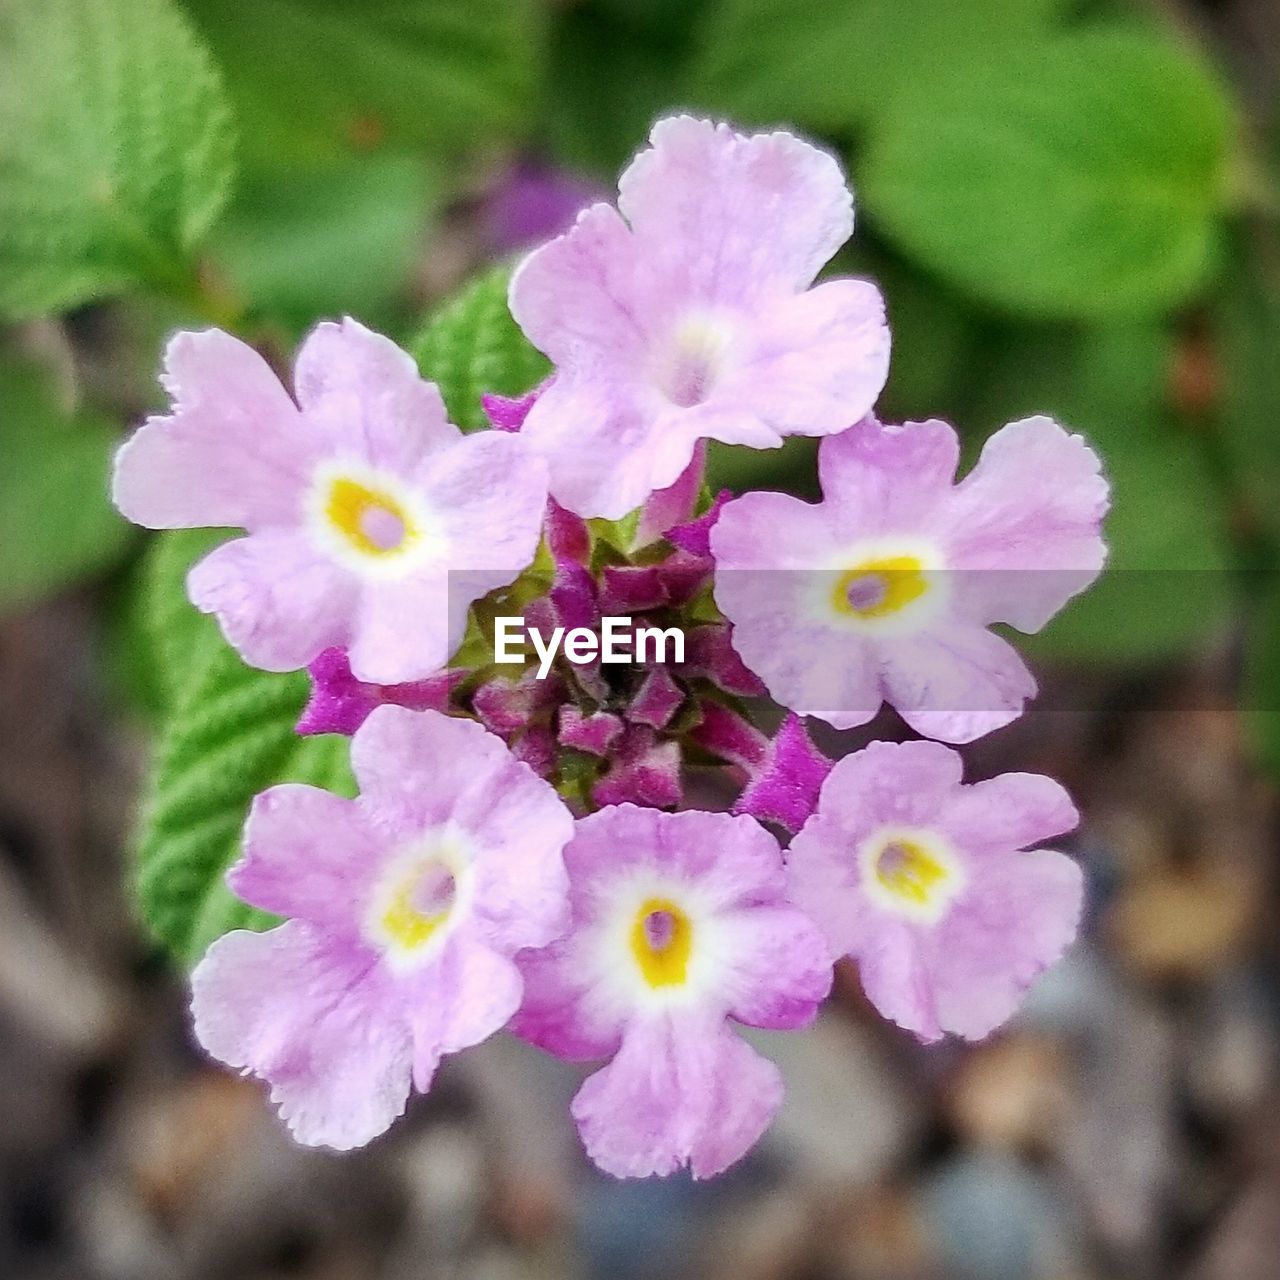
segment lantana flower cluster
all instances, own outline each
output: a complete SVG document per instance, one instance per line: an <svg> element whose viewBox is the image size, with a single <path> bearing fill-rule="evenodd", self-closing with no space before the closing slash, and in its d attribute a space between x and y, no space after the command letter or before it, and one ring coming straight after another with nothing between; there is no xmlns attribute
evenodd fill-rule
<svg viewBox="0 0 1280 1280"><path fill-rule="evenodd" d="M358 796L349 800L308 785L273 786L253 801L230 889L284 923L217 939L192 974L194 1033L211 1056L260 1078L298 1141L345 1150L371 1141L430 1085L440 1059L507 1029L560 1058L597 1063L571 1104L589 1158L612 1175L717 1174L744 1155L768 1127L784 1092L779 1072L734 1027L800 1028L814 1020L840 957L852 957L871 1004L922 1040L984 1037L1012 1016L1032 981L1063 954L1079 927L1083 877L1072 859L1042 846L1074 828L1078 813L1056 781L1023 773L967 784L955 749L1019 717L1036 683L994 623L1035 632L1101 571L1107 486L1089 446L1044 416L1005 426L960 481L958 434L942 421L886 425L872 415L888 372L889 336L881 294L866 280L814 278L852 233L852 197L833 157L784 131L744 137L724 125L680 116L662 121L620 180L617 205L598 203L521 263L510 282L510 312L555 371L523 397L485 397L492 428L464 436L408 355L351 319L319 325L299 350L290 394L255 350L220 331L178 334L165 358L172 413L149 420L119 452L114 497L128 517L150 528L243 528L191 570L188 591L248 664L276 672L308 667L314 688L298 732L348 734ZM495 661L494 619L515 614L548 634L624 616L684 634L681 660L557 662L548 674ZM793 434L819 437L820 503L768 492L711 497L702 484L707 441L771 449ZM841 729L867 724L888 703L919 737L831 759L811 739L814 718Z"/></svg>

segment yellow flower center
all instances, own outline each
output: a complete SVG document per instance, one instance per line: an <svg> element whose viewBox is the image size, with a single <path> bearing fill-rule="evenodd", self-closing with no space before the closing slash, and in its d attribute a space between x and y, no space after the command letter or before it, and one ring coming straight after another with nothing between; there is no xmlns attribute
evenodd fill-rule
<svg viewBox="0 0 1280 1280"><path fill-rule="evenodd" d="M403 506L392 494L346 477L338 477L332 481L324 507L325 514L334 527L343 535L354 549L369 556L386 557L403 552L417 540L419 532Z"/></svg>
<svg viewBox="0 0 1280 1280"><path fill-rule="evenodd" d="M378 920L379 931L386 941L404 955L411 955L427 945L453 909L454 884L452 870L434 859L424 859L422 863L413 867L391 887L384 900Z"/></svg>
<svg viewBox="0 0 1280 1280"><path fill-rule="evenodd" d="M883 910L925 924L937 924L968 881L964 865L947 840L937 832L901 827L886 827L871 836L862 844L859 855L864 892Z"/></svg>
<svg viewBox="0 0 1280 1280"><path fill-rule="evenodd" d="M840 573L832 592L831 602L836 612L864 619L884 618L898 612L925 594L929 587L922 560L915 555L903 554L868 559Z"/></svg>
<svg viewBox="0 0 1280 1280"><path fill-rule="evenodd" d="M686 981L693 941L693 927L688 917L674 902L664 898L652 898L644 902L637 913L631 932L631 948L643 978L653 988L680 986Z"/></svg>
<svg viewBox="0 0 1280 1280"><path fill-rule="evenodd" d="M914 906L925 907L932 905L939 890L949 882L953 873L923 844L907 839L893 839L886 843L876 858L875 872L878 882L891 894Z"/></svg>

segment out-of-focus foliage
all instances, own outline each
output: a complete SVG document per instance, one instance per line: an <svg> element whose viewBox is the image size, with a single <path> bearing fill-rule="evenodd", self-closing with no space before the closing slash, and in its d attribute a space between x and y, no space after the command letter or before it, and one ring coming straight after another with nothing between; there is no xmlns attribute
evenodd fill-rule
<svg viewBox="0 0 1280 1280"><path fill-rule="evenodd" d="M0 539L0 611L28 603L82 575L98 571L119 559L130 530L108 501L108 462L116 433L111 423L97 416L68 411L67 396L50 371L36 361L0 346Z"/></svg>
<svg viewBox="0 0 1280 1280"><path fill-rule="evenodd" d="M1083 317L1160 309L1187 298L1210 266L1225 198L1230 115L1218 86L1182 50L1127 32L1070 35L1006 57L992 78L955 75L902 98L873 137L864 170L864 197L873 218L905 252L986 302L1037 316Z"/></svg>
<svg viewBox="0 0 1280 1280"><path fill-rule="evenodd" d="M142 282L182 282L188 254L222 209L232 177L233 126L214 63L171 0L51 0L0 5L0 311L22 316L57 310Z"/></svg>
<svg viewBox="0 0 1280 1280"><path fill-rule="evenodd" d="M512 138L524 127L537 92L542 62L543 7L534 0L249 0L185 0L225 72L238 115L246 153L276 168L291 163L328 162L338 155L388 146L420 145L434 152Z"/></svg>
<svg viewBox="0 0 1280 1280"><path fill-rule="evenodd" d="M386 153L346 160L318 169L283 174L260 169L246 175L236 199L211 240L210 255L232 293L261 314L286 323L292 332L301 333L319 317L351 312L373 325L385 321L389 303L402 293L418 261L436 202L437 180L431 166L419 155Z"/></svg>

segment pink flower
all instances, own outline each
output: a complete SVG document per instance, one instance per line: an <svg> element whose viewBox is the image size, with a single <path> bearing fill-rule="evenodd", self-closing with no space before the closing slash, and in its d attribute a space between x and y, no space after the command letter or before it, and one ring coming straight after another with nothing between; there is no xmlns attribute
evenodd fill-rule
<svg viewBox="0 0 1280 1280"><path fill-rule="evenodd" d="M613 1058L586 1081L571 1104L588 1155L601 1169L620 1177L668 1174L687 1164L698 1179L716 1174L745 1154L768 1125L782 1098L780 1073L731 1031L728 1019L755 1026L791 1029L809 1023L830 986L831 968L821 936L804 915L784 902L782 854L774 838L751 818L693 811L665 813L624 803L579 820L565 857L571 884L572 922L568 934L546 950L524 954L525 1000L512 1029L550 1052L569 1059Z"/></svg>
<svg viewBox="0 0 1280 1280"><path fill-rule="evenodd" d="M265 934L235 931L215 941L192 975L195 1035L211 1056L267 1080L281 1115L300 1142L346 1149L364 1144L386 1129L404 1109L411 1085L425 1092L442 1055L476 1044L503 1026L521 1003L522 981L511 958L520 948L544 946L566 926L567 882L561 854L572 833L572 819L552 789L476 723L385 705L373 711L352 741L352 763L362 792L354 802L305 785L278 785L256 798L246 827L244 856L227 875L232 890L255 907L291 918Z"/></svg>
<svg viewBox="0 0 1280 1280"><path fill-rule="evenodd" d="M303 668L328 647L345 647L357 679L384 685L421 679L440 670L461 642L469 603L514 579L534 558L546 496L546 466L519 437L493 431L465 437L448 421L438 388L420 378L411 357L350 319L318 326L299 351L294 379L297 405L254 350L221 331L177 334L168 347L164 380L175 401L172 416L151 419L121 448L116 464L114 500L127 517L150 528L225 526L245 528L250 536L222 544L192 570L187 585L196 607L217 616L229 641L249 663L271 671Z"/></svg>
<svg viewBox="0 0 1280 1280"><path fill-rule="evenodd" d="M1093 450L1046 417L1011 423L988 440L971 475L955 484L959 446L955 430L939 421L882 427L870 418L820 446L819 465L824 500L816 506L776 493L751 493L725 504L711 532L716 602L733 625L733 647L779 702L844 729L867 722L888 701L921 734L955 742L970 741L1015 719L1037 686L1015 649L986 628L997 621L1033 633L1098 576L1106 556L1100 528L1109 493Z"/></svg>
<svg viewBox="0 0 1280 1280"><path fill-rule="evenodd" d="M820 436L841 430L870 410L887 376L889 341L880 292L868 282L844 279L809 288L819 270L852 233L852 201L835 159L785 132L743 136L724 126L683 116L658 122L644 150L620 178L618 208L598 203L582 212L572 230L529 255L510 283L511 312L532 342L554 361L557 373L529 412L523 431L550 461L552 495L579 515L618 518L678 478L702 438L768 449L793 434Z"/></svg>
<svg viewBox="0 0 1280 1280"><path fill-rule="evenodd" d="M1047 777L1017 773L963 786L960 755L937 743L917 741L900 744L877 742L837 763L822 788L818 808L792 842L788 857L788 895L823 927L834 955L848 953L857 961L864 990L878 1011L927 1042L950 1032L973 1040L986 1036L1012 1015L1032 981L1062 955L1077 933L1084 887L1078 865L1057 851L1026 851L1026 847L1073 829L1079 816L1063 788Z"/></svg>

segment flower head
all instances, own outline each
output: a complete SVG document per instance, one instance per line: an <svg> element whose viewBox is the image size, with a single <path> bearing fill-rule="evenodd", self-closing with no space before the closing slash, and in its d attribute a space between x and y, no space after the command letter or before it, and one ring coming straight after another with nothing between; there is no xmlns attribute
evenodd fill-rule
<svg viewBox="0 0 1280 1280"><path fill-rule="evenodd" d="M1062 955L1077 933L1084 885L1078 865L1060 853L1026 848L1073 829L1079 817L1064 789L1047 777L1018 773L964 786L960 755L937 743L916 741L900 744L878 742L836 763L822 789L817 810L791 843L788 859L788 895L823 927L834 953L855 958L866 995L881 1013L928 1042L949 1032L971 1039L983 1038L1012 1015L1032 981Z"/></svg>
<svg viewBox="0 0 1280 1280"><path fill-rule="evenodd" d="M579 515L618 518L678 478L702 438L767 449L793 434L820 436L841 430L870 410L886 379L889 342L880 292L863 280L834 280L810 289L817 272L852 233L852 200L834 158L785 132L743 136L724 126L683 116L659 121L643 151L620 178L618 207L597 203L583 212L571 230L528 256L511 281L511 311L531 341L555 362L556 372L525 420L524 432L550 461L552 494Z"/></svg>
<svg viewBox="0 0 1280 1280"><path fill-rule="evenodd" d="M1098 459L1085 443L1045 417L1011 423L991 437L970 476L955 484L959 445L955 430L939 421L882 427L872 419L822 443L818 459L824 499L815 506L778 493L751 493L725 504L711 532L716 601L733 626L733 646L778 701L800 713L819 716L841 729L863 724L887 701L920 733L953 742L968 742L1017 718L1036 684L1013 647L986 629L995 622L1035 632L1099 574L1106 556L1099 528L1109 497Z"/></svg>
<svg viewBox="0 0 1280 1280"><path fill-rule="evenodd" d="M572 832L572 819L551 788L477 723L385 705L374 710L352 741L352 763L362 793L352 801L306 785L277 785L256 798L246 827L244 855L228 874L230 887L250 904L290 919L266 933L232 932L215 941L192 975L195 1034L210 1055L267 1080L282 1117L300 1142L344 1149L364 1144L383 1131L403 1111L411 1085L425 1091L442 1055L476 1044L505 1025L521 1001L522 979L511 958L521 948L543 946L565 927L567 883L561 853Z"/></svg>
<svg viewBox="0 0 1280 1280"><path fill-rule="evenodd" d="M381 684L417 680L441 670L461 641L470 602L514 579L534 558L546 493L546 465L518 437L493 431L465 437L448 421L439 391L394 344L350 320L319 325L300 350L295 371L296 404L254 350L219 330L177 334L167 349L165 382L175 401L171 416L150 419L122 448L116 462L114 500L127 517L150 528L243 527L250 535L219 546L192 570L187 586L197 608L217 615L225 635L248 663L271 671L304 667L329 647L346 647L356 677Z"/></svg>
<svg viewBox="0 0 1280 1280"><path fill-rule="evenodd" d="M809 1023L830 986L831 970L822 938L807 918L784 901L782 854L774 838L751 818L692 811L664 813L623 803L580 820L565 856L571 884L572 920L568 934L549 948L521 955L526 997L512 1029L549 1051L570 1059L613 1058L587 1080L574 1099L572 1111L589 1156L603 1169L618 1176L664 1175L688 1164L695 1177L711 1177L741 1157L761 1135L782 1100L779 1072L731 1031L727 1019L762 1027L796 1027Z"/></svg>

